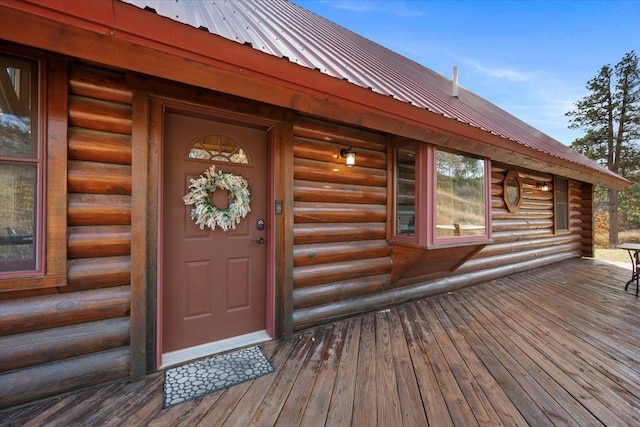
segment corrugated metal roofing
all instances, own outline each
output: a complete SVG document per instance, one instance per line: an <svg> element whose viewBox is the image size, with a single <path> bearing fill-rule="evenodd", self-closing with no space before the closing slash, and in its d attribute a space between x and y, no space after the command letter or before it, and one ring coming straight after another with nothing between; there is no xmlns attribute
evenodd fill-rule
<svg viewBox="0 0 640 427"><path fill-rule="evenodd" d="M286 0L257 1L253 0L214 0L198 1L176 0L121 0L141 8L150 8L160 15L243 44L250 44L253 48L274 56L287 59L291 62L352 83L379 93L467 124L536 150L573 163L579 164L609 175L615 174L463 87L459 87L458 98L451 96L452 81L447 78L417 63Z"/></svg>

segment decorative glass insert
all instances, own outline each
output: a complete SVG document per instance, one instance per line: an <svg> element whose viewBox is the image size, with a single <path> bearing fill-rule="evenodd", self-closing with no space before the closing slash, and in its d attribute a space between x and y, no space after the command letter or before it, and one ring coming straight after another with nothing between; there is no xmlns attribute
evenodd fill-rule
<svg viewBox="0 0 640 427"><path fill-rule="evenodd" d="M511 212L517 212L519 209L522 202L521 190L522 186L521 180L519 174L515 171L509 171L506 175L503 188L503 192L504 200L508 210Z"/></svg>
<svg viewBox="0 0 640 427"><path fill-rule="evenodd" d="M38 181L41 165L39 155L37 133L37 62L0 54L0 272L16 272L37 270L38 220Z"/></svg>
<svg viewBox="0 0 640 427"><path fill-rule="evenodd" d="M415 236L416 208L416 149L414 145L409 146L405 146L396 149L395 184L395 212L396 216L395 233L398 236Z"/></svg>
<svg viewBox="0 0 640 427"><path fill-rule="evenodd" d="M241 145L232 138L222 135L209 135L200 138L191 144L188 153L188 159L248 165L251 164L245 150Z"/></svg>
<svg viewBox="0 0 640 427"><path fill-rule="evenodd" d="M436 165L436 238L486 235L486 221L485 160L453 153L437 150Z"/></svg>

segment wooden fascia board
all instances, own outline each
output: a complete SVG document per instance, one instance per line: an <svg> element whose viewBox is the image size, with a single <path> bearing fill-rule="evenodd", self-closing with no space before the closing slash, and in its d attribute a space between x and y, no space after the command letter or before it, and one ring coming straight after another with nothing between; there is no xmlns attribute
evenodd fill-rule
<svg viewBox="0 0 640 427"><path fill-rule="evenodd" d="M48 2L41 0L37 2L8 2L10 7L0 6L0 38L103 64L177 81L291 109L314 116L335 120L489 157L495 160L618 189L626 188L630 182L553 156L464 123L392 98L261 52L257 50L121 2ZM65 10L52 9L50 5L58 5ZM103 4L111 6L110 12Z"/></svg>

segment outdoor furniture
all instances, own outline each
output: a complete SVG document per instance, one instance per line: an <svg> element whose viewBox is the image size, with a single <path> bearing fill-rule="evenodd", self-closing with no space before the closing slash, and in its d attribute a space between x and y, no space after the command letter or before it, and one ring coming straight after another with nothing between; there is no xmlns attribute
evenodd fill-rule
<svg viewBox="0 0 640 427"><path fill-rule="evenodd" d="M639 262L640 244L636 243L624 243L616 247L618 248L627 250L631 260L632 264L632 276L630 280L626 283L625 288L625 292L631 283L635 281L636 285L636 296L640 295L639 294L640 268Z"/></svg>

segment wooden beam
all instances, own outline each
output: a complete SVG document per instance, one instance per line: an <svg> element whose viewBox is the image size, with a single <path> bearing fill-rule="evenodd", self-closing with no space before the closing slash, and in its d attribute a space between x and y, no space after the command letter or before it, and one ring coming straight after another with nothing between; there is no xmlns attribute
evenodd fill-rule
<svg viewBox="0 0 640 427"><path fill-rule="evenodd" d="M150 114L148 93L134 90L132 103L133 117L132 142L132 163L131 172L132 190L131 213L133 220L131 226L131 330L130 354L131 360L130 379L135 380L143 378L147 370L146 364L147 292L148 288L147 273L148 260L147 255L148 182L152 181L148 174L149 144L149 122Z"/></svg>

